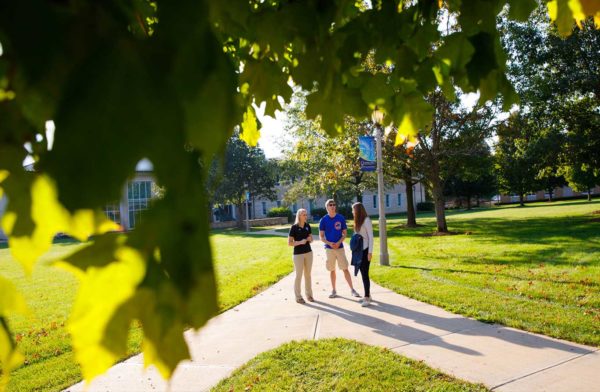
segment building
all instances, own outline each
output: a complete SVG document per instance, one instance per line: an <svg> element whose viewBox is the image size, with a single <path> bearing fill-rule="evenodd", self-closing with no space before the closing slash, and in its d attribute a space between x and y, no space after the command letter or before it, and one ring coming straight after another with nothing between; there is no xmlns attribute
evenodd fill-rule
<svg viewBox="0 0 600 392"><path fill-rule="evenodd" d="M587 192L577 192L568 186L566 186L559 188L555 188L552 197L554 199L572 198L579 197L587 196ZM546 190L540 190L540 191L529 193L524 196L524 202L540 201L549 200L550 195L548 194ZM504 204L515 203L519 203L519 195L512 194L514 195L501 195L499 199L500 203ZM591 190L593 195L600 195L600 186L597 186Z"/></svg>

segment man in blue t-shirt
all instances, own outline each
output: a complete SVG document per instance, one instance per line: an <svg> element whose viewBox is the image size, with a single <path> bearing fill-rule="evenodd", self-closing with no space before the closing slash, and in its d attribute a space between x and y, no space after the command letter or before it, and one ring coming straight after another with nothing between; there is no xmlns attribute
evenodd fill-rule
<svg viewBox="0 0 600 392"><path fill-rule="evenodd" d="M353 288L351 276L348 270L348 263L343 246L343 242L347 234L347 227L345 219L342 215L336 213L336 204L333 199L329 199L325 204L328 214L323 217L319 223L319 232L321 241L325 244L326 254L326 267L330 274L332 288L332 292L328 298L334 298L337 296L336 287L336 278L335 265L337 260L338 267L343 271L346 280L351 289L351 295L358 297L360 296Z"/></svg>

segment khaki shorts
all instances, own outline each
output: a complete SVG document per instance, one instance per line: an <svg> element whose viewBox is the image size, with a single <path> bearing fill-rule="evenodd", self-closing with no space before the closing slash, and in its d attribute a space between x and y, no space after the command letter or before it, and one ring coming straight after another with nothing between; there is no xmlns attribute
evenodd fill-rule
<svg viewBox="0 0 600 392"><path fill-rule="evenodd" d="M348 269L349 264L346 256L344 248L332 249L326 247L326 269L329 271L334 271L335 269L336 259L339 269L344 270Z"/></svg>

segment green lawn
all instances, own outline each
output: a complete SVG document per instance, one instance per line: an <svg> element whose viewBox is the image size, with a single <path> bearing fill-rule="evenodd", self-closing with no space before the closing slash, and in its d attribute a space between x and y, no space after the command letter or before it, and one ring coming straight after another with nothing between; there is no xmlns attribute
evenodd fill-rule
<svg viewBox="0 0 600 392"><path fill-rule="evenodd" d="M515 206L448 213L448 226L451 231L464 233L450 236L422 236L435 230L435 220L431 214L417 221L425 227L410 230L399 226L406 222L400 218L388 220L390 267L383 267L374 262L371 275L376 282L397 292L485 322L497 322L505 325L581 343L600 346L600 214L593 214L600 209L600 202L566 201L562 202L532 204L522 208ZM379 243L374 250L378 261Z"/></svg>
<svg viewBox="0 0 600 392"><path fill-rule="evenodd" d="M54 244L48 255L38 264L31 278L26 278L21 268L11 257L8 249L0 249L0 275L13 281L24 294L35 318L13 317L9 320L21 350L26 359L25 364L13 372L8 387L8 391L29 391L34 390L57 391L79 381L81 377L78 365L74 361L70 345L70 338L65 328L69 310L73 303L78 282L66 271L48 266L48 261L75 250L81 244ZM285 238L269 236L246 236L232 232L223 232L210 236L215 255L215 263L219 293L220 309L224 311L251 297L293 270L289 248ZM141 332L140 328L133 328L129 340L128 351L132 355L140 351Z"/></svg>
<svg viewBox="0 0 600 392"><path fill-rule="evenodd" d="M239 391L381 391L486 391L486 387L461 381L432 369L422 363L408 359L386 349L378 348L345 339L329 339L325 340L294 342L285 344L273 350L260 354L237 370L228 378L220 382L212 391L218 392Z"/></svg>

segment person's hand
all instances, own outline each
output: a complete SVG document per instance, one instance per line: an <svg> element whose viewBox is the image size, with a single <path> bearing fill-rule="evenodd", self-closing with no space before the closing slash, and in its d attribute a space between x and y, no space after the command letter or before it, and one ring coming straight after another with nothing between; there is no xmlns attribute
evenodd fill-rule
<svg viewBox="0 0 600 392"><path fill-rule="evenodd" d="M368 261L371 261L372 257L372 253L369 253L368 256Z"/></svg>
<svg viewBox="0 0 600 392"><path fill-rule="evenodd" d="M300 241L301 243L301 245L303 245L307 243L307 239L304 239Z"/></svg>
<svg viewBox="0 0 600 392"><path fill-rule="evenodd" d="M335 242L337 243L332 243L331 246L333 249L338 249L339 247L339 243Z"/></svg>

